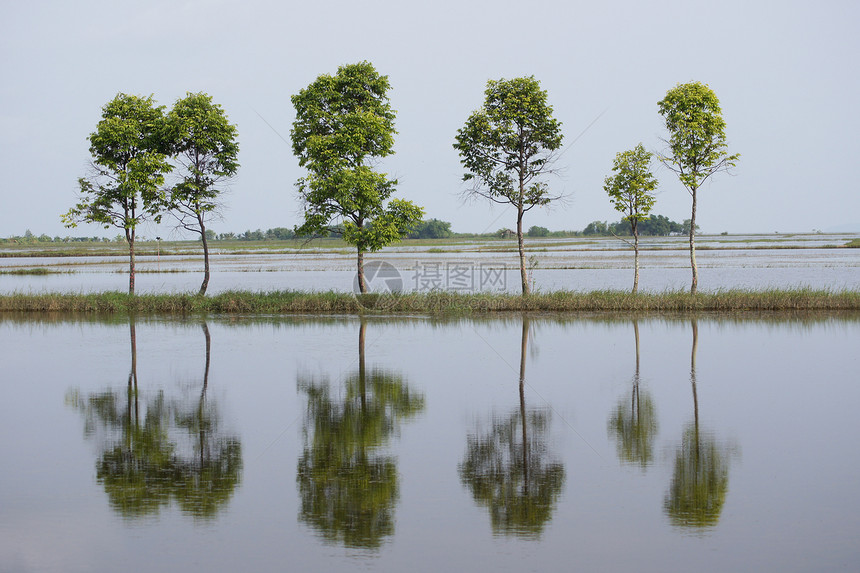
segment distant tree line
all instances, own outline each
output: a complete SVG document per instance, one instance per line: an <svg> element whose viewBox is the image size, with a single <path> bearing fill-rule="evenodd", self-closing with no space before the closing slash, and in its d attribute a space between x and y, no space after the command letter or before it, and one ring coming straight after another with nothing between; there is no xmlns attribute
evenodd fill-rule
<svg viewBox="0 0 860 573"><path fill-rule="evenodd" d="M680 223L673 221L664 216L651 214L648 218L637 221L639 235L658 236L667 236L675 234L688 235L690 230L690 218ZM582 233L585 237L594 235L603 236L607 235L628 236L632 234L629 221L623 219L614 223L608 223L604 221L594 221L585 227Z"/></svg>

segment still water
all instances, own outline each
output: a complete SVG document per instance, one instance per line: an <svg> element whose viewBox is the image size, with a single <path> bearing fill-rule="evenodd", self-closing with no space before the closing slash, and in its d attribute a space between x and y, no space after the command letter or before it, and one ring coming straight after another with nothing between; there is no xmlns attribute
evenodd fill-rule
<svg viewBox="0 0 860 573"><path fill-rule="evenodd" d="M856 236L809 235L798 238L792 236L702 237L698 256L700 291L809 287L817 289L860 289L860 248L824 248L829 244L843 244ZM400 276L399 290L409 291L444 290L451 291L520 292L519 262L512 245L495 242L496 251L480 251L489 245L476 241L436 248L398 246L365 256L368 264L390 264ZM287 290L352 292L355 278L355 254L349 250L298 252L271 254L243 254L216 251L211 258L212 274L208 292L214 294L230 290L264 291ZM529 239L528 271L534 289L545 292L560 290L586 291L631 289L633 278L633 255L616 239ZM108 257L0 257L0 293L87 292L128 289L128 257ZM650 237L642 239L640 289L653 292L688 289L691 280L690 261L683 237ZM140 293L197 292L202 280L202 255L138 256L136 290ZM49 274L14 274L33 268L45 269Z"/></svg>
<svg viewBox="0 0 860 573"><path fill-rule="evenodd" d="M860 315L856 314L769 318L580 318L518 315L486 320L311 318L105 319L0 317L0 350L3 366L0 408L0 572L153 571L470 571L668 571L686 568L701 571L856 571L860 566L860 508L858 431Z"/></svg>

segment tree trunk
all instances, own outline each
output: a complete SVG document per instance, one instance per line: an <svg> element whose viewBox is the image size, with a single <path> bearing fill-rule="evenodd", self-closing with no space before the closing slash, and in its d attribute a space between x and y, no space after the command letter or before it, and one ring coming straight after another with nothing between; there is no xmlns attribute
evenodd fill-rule
<svg viewBox="0 0 860 573"><path fill-rule="evenodd" d="M517 229L517 235L519 255L522 287L522 294L526 295L530 294L530 289L528 279L524 250L524 242L522 225L523 213L522 202L518 206Z"/></svg>
<svg viewBox="0 0 860 573"><path fill-rule="evenodd" d="M366 325L363 319L360 321L359 338L359 386L361 406L362 413L366 411L366 381L365 358L365 347Z"/></svg>
<svg viewBox="0 0 860 573"><path fill-rule="evenodd" d="M522 456L524 479L523 478L524 490L524 494L528 497L529 489L529 448L527 428L527 417L525 403L524 385L525 381L525 369L528 340L529 322L524 315L522 327L521 354L519 381L520 410L522 427Z"/></svg>
<svg viewBox="0 0 860 573"><path fill-rule="evenodd" d="M208 285L210 277L209 252L205 226L203 218L201 214L198 214L198 222L200 229L204 255L204 278L199 291L199 295L205 295Z"/></svg>
<svg viewBox="0 0 860 573"><path fill-rule="evenodd" d="M125 232L129 248L129 294L133 295L135 292L135 229L126 229Z"/></svg>
<svg viewBox="0 0 860 573"><path fill-rule="evenodd" d="M364 272L364 268L363 251L359 249L357 251L357 276L359 288L359 292L362 294L366 293L367 287L365 280Z"/></svg>
<svg viewBox="0 0 860 573"><path fill-rule="evenodd" d="M695 295L697 292L698 278L698 272L695 251L695 239L696 217L696 202L697 200L696 189L692 189L692 210L689 234L690 254L692 274L691 293Z"/></svg>
<svg viewBox="0 0 860 573"><path fill-rule="evenodd" d="M635 294L638 292L639 274L639 255L638 232L638 226L635 221L632 224L632 228L634 240L634 280L632 292Z"/></svg>

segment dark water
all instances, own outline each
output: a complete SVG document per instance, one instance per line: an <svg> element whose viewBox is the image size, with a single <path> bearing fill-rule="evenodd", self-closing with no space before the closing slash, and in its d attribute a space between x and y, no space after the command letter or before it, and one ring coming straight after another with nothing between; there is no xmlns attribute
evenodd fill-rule
<svg viewBox="0 0 860 573"><path fill-rule="evenodd" d="M854 571L860 568L857 421L860 315L746 319L509 317L490 320L311 318L223 318L171 320L0 318L4 398L0 404L0 571L322 571L555 570Z"/></svg>

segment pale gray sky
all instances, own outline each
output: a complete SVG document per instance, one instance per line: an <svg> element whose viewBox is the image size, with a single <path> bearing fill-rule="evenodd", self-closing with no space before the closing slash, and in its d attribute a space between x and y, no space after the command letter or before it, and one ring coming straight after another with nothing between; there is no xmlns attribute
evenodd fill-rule
<svg viewBox="0 0 860 573"><path fill-rule="evenodd" d="M296 225L301 215L293 183L303 174L288 145L267 124L288 140L294 113L289 97L323 73L334 73L339 65L368 59L391 80L390 98L397 113L396 153L382 167L400 179L398 195L424 206L428 216L450 221L455 231L482 231L514 226L514 212L484 203L461 203L462 169L452 144L457 129L482 102L486 80L533 75L540 81L563 126L567 148L559 163L565 174L548 181L553 189L571 196L568 205L529 213L525 224L577 230L594 220L619 220L602 187L616 153L641 143L655 151L665 135L656 104L675 84L695 80L710 84L722 102L730 151L743 154L734 175L719 175L701 191L698 216L703 232L786 232L860 225L860 191L854 169L860 155L860 108L854 103L860 90L860 4L852 0L817 2L736 0L708 2L685 0L581 2L541 0L531 2L448 0L418 4L401 0L289 2L256 0L43 1L5 2L0 20L0 168L1 177L0 237L31 232L53 235L116 235L93 225L66 231L59 216L75 203L77 178L85 173L89 157L87 137L99 120L101 107L119 92L149 95L168 107L187 92L205 91L221 104L240 131L240 170L226 199L224 221L212 225L217 232ZM656 167L661 189L654 211L679 221L689 217L690 198L670 172ZM149 228L143 234L165 234L166 230Z"/></svg>

